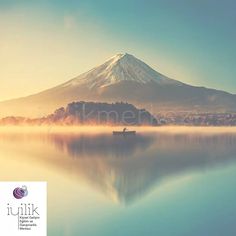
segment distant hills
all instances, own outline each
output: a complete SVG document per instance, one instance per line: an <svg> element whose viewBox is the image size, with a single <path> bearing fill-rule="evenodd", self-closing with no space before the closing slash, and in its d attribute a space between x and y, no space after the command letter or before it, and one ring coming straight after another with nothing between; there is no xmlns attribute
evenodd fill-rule
<svg viewBox="0 0 236 236"><path fill-rule="evenodd" d="M0 121L0 125L123 125L127 126L136 125L157 125L157 120L149 112L144 109L138 109L134 106L130 104L126 103L115 103L111 104L105 103L83 102L74 102L67 105L66 108L62 107L54 111L54 113L42 118L32 118L9 116L11 117L2 118Z"/></svg>
<svg viewBox="0 0 236 236"><path fill-rule="evenodd" d="M236 112L236 95L231 94L223 91L201 87L192 86L169 78L159 73L143 62L130 54L117 54L103 64L81 75L58 86L30 96L12 100L0 102L0 117L12 115L32 117L41 117L49 114L58 107L65 106L69 103L76 101L97 102L106 102L110 103L119 102L127 102L139 107L143 107L149 110L153 113L174 111L175 112L210 112L215 113Z"/></svg>

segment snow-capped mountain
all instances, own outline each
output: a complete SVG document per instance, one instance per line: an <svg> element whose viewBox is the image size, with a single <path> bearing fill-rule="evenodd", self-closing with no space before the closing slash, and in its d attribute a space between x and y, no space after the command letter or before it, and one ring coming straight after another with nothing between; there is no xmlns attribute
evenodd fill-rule
<svg viewBox="0 0 236 236"><path fill-rule="evenodd" d="M146 84L150 82L153 82L164 85L165 84L181 84L180 82L170 79L154 70L146 64L132 55L126 53L124 54L117 54L108 60L103 64L69 81L64 84L65 87L70 86L79 86L84 85L91 89L95 88L96 89L101 88L112 85L124 81L131 81L136 82L140 84Z"/></svg>
<svg viewBox="0 0 236 236"><path fill-rule="evenodd" d="M202 87L195 87L169 78L159 73L143 62L130 54L118 54L114 56L101 65L96 67L89 71L58 86L30 96L12 100L0 102L0 117L12 115L35 117L40 117L49 114L59 107L64 106L73 101L115 102L127 102L142 108L145 108L154 113L162 111L178 111L201 112L236 112L236 95L231 94L226 92Z"/></svg>

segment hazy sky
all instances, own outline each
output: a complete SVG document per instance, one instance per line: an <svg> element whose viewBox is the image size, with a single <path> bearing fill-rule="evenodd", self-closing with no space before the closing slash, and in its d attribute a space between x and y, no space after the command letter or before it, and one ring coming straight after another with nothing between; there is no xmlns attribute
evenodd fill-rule
<svg viewBox="0 0 236 236"><path fill-rule="evenodd" d="M235 0L108 0L30 0L0 0L0 100L27 95L49 88L64 82L97 65L102 63L108 58L117 53L124 52L130 53L141 59L158 71L172 78L195 85L205 86L225 90L236 94L236 4Z"/></svg>

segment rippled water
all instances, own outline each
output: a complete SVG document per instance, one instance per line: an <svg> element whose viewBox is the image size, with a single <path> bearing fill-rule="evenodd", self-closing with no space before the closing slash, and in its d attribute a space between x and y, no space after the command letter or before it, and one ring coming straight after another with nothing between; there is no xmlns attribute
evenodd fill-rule
<svg viewBox="0 0 236 236"><path fill-rule="evenodd" d="M48 180L48 236L128 236L132 235L143 236L149 235L172 236L236 236L236 133L232 132L177 132L141 131L135 136L119 137L112 136L110 132L91 132L69 131L57 132L52 129L47 132L22 132L14 132L0 131L0 163L1 169L0 176L1 180Z"/></svg>

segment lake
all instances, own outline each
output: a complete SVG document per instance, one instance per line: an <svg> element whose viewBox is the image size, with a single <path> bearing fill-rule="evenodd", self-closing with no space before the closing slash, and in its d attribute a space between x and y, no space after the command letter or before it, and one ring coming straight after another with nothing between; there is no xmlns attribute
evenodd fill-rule
<svg viewBox="0 0 236 236"><path fill-rule="evenodd" d="M48 182L48 236L144 236L236 236L236 131L231 128L174 128L138 129L137 136L112 136L110 128L59 129L51 127L38 129L22 128L0 128L0 161L1 169L0 176L1 180L35 181L40 180Z"/></svg>

